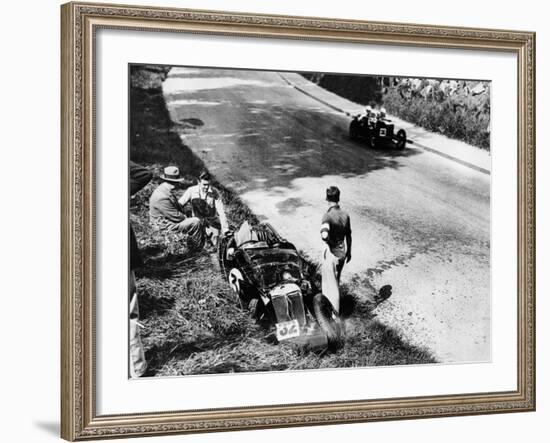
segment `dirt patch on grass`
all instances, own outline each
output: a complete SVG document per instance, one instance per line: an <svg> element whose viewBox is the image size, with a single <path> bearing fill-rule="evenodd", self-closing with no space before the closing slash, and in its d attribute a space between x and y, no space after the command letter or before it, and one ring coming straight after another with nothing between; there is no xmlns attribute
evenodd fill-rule
<svg viewBox="0 0 550 443"><path fill-rule="evenodd" d="M372 304L354 286L344 287L343 314L345 318L347 335L344 347L335 352L304 352L289 345L274 343L272 328L258 325L241 309L227 283L213 265L211 256L205 252L193 253L187 250L185 238L175 235L168 236L152 229L148 222L148 198L159 182L155 179L130 200L130 216L144 260L144 266L136 272L136 278L140 308L141 331L149 367L147 376L167 376L196 374L393 365L433 363L434 359L427 350L412 346L394 330L377 321ZM196 177L204 165L182 141L175 131L166 108L161 88L161 79L165 78L168 69L133 66L131 72L130 111L130 159L152 169L157 177L164 166L174 163L190 179ZM240 199L220 183L214 183L222 194L230 224L238 227L244 219L257 224L257 218ZM315 263L307 262L305 271L318 285L319 277Z"/></svg>

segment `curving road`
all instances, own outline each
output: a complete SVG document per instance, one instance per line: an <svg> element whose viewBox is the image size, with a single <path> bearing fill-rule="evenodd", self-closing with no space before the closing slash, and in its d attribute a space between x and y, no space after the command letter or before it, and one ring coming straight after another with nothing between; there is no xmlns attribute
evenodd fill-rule
<svg viewBox="0 0 550 443"><path fill-rule="evenodd" d="M356 295L369 298L382 284L391 284L394 289L392 298L377 309L378 319L400 330L410 342L428 347L441 362L490 361L490 176L424 150L410 147L403 151L373 150L347 138L348 117L292 87L276 72L173 68L163 86L168 109L182 139L205 163L221 182L236 191L259 217L269 220L280 233L311 257L316 258L323 247L318 235L321 216L326 207L324 193L327 186L336 185L342 190L341 206L351 214L354 246L352 260L344 269L343 280L353 285ZM312 84L308 91L316 91Z"/></svg>

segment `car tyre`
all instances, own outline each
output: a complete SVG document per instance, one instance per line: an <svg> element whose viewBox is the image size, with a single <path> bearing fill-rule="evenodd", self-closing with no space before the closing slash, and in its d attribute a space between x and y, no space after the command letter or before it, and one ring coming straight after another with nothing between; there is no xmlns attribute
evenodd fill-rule
<svg viewBox="0 0 550 443"><path fill-rule="evenodd" d="M358 138L358 130L357 126L358 126L357 122L353 121L350 123L349 132L349 138L352 140L354 140Z"/></svg>
<svg viewBox="0 0 550 443"><path fill-rule="evenodd" d="M227 237L223 236L219 238L218 247L218 255L219 269L224 279L228 279L228 271L226 267L226 258L227 248L229 240Z"/></svg>
<svg viewBox="0 0 550 443"><path fill-rule="evenodd" d="M340 348L343 344L344 333L343 329L343 325L338 315L334 310L331 303L325 295L321 294L316 294L313 299L313 310L318 323L327 336L329 349L334 350Z"/></svg>
<svg viewBox="0 0 550 443"><path fill-rule="evenodd" d="M243 279L241 273L238 269L234 268L228 273L227 280L232 290L235 295L236 300L241 309L246 310L248 305L245 301L245 297L243 293L243 288L241 287L241 283Z"/></svg>
<svg viewBox="0 0 550 443"><path fill-rule="evenodd" d="M401 129L397 132L396 137L396 145L397 149L402 150L405 148L407 139L405 130Z"/></svg>

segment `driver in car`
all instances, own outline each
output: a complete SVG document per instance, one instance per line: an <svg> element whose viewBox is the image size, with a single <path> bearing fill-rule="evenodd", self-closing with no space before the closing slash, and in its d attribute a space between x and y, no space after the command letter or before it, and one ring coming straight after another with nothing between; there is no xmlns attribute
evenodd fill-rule
<svg viewBox="0 0 550 443"><path fill-rule="evenodd" d="M359 117L359 119L360 121L368 123L369 119L370 118L373 111L372 107L370 106L366 106L364 111Z"/></svg>

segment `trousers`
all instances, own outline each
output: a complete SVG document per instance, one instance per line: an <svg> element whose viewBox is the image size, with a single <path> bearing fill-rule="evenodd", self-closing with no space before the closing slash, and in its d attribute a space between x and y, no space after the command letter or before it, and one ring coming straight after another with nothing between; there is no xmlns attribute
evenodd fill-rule
<svg viewBox="0 0 550 443"><path fill-rule="evenodd" d="M202 219L205 229L205 234L207 238L209 238L211 243L213 247L217 247L220 235L221 227L220 221L216 216L211 218L206 218Z"/></svg>
<svg viewBox="0 0 550 443"><path fill-rule="evenodd" d="M178 232L187 235L187 243L191 249L200 249L204 245L205 235L205 227L203 222L197 217L189 217L179 222L172 222L163 218L151 218L150 222L153 227L158 230L170 232Z"/></svg>
<svg viewBox="0 0 550 443"><path fill-rule="evenodd" d="M345 257L340 258L334 255L328 247L324 251L322 257L321 264L322 292L331 302L335 311L339 314L340 302L340 290L339 288L340 278L345 262Z"/></svg>
<svg viewBox="0 0 550 443"><path fill-rule="evenodd" d="M129 372L131 378L141 377L145 372L147 368L147 363L145 357L144 350L139 331L139 325L138 321L139 317L139 310L137 292L136 288L134 271L130 271L129 292Z"/></svg>

